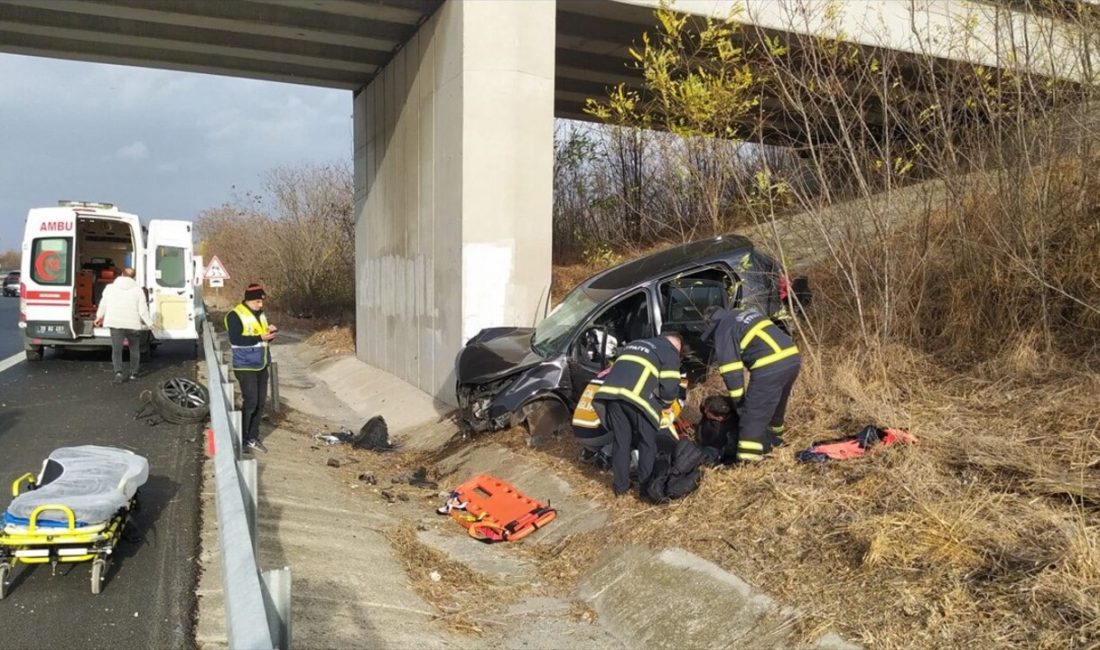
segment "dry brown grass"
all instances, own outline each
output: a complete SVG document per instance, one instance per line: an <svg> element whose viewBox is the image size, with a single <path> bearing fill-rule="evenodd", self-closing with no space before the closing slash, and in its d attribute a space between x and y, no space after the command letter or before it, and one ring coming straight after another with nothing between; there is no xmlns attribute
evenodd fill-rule
<svg viewBox="0 0 1100 650"><path fill-rule="evenodd" d="M354 354L355 350L354 336L351 326L332 325L315 331L307 337L306 342L336 354Z"/></svg>
<svg viewBox="0 0 1100 650"><path fill-rule="evenodd" d="M547 469L569 478L578 495L601 501L609 510L613 524L598 536L574 538L540 552L543 576L568 589L608 544L681 545L727 568L810 615L803 632L809 640L831 625L850 638L876 648L977 647L1100 648L1100 515L1095 495L1100 444L1100 411L1095 404L1100 377L1061 359L1012 376L1001 373L1004 366L1020 369L1019 351L1010 346L1002 356L968 374L947 371L930 355L900 347L851 353L844 349L820 349L821 365L808 367L798 383L789 422L789 445L760 466L708 472L698 492L664 507L610 497L609 476L577 463L575 443L563 437L536 451L526 449L522 431L504 432L495 437ZM796 463L794 453L814 441L849 433L868 423L905 427L920 439L915 447L880 449L859 460L819 465ZM691 393L693 403L717 386L713 377Z"/></svg>

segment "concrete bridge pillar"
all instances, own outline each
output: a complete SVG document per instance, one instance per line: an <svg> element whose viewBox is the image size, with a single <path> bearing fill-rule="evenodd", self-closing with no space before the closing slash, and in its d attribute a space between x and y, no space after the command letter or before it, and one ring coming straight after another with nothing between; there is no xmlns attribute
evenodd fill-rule
<svg viewBox="0 0 1100 650"><path fill-rule="evenodd" d="M555 0L503 2L492 0L448 0L372 81L357 92L354 99L356 211L357 354L360 359L396 375L445 401L453 401L454 357L466 339L485 326L533 324L546 305L550 279L552 192L555 17Z"/></svg>

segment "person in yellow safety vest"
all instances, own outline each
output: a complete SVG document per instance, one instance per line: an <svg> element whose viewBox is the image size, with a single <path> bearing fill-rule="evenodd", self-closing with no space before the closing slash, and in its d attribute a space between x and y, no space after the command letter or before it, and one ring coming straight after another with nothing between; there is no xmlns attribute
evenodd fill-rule
<svg viewBox="0 0 1100 650"><path fill-rule="evenodd" d="M593 398L593 407L612 436L613 491L618 497L630 490L630 451L636 446L638 450L638 481L643 490L652 476L657 454L657 433L660 422L660 412L671 406L679 394L681 373L680 365L681 337L677 332L668 332L659 337L633 341L622 347L618 357Z"/></svg>
<svg viewBox="0 0 1100 650"><path fill-rule="evenodd" d="M743 462L759 461L775 447L782 444L786 406L801 365L799 350L790 337L772 321L755 310L712 307L705 314L707 328L703 334L703 341L712 341L715 349L715 362L739 414L737 460ZM749 371L749 383L746 391L744 373Z"/></svg>
<svg viewBox="0 0 1100 650"><path fill-rule="evenodd" d="M266 295L262 286L258 284L249 284L246 290L243 301L226 314L224 321L232 350L232 368L239 384L242 398L242 442L245 450L267 451L259 436L262 413L266 401L270 358L269 343L276 337L277 327L268 322L263 310Z"/></svg>
<svg viewBox="0 0 1100 650"><path fill-rule="evenodd" d="M593 406L593 399L600 386L604 385L604 377L611 371L609 367L599 373L586 387L581 396L573 413L572 426L575 438L582 446L581 461L602 465L605 469L610 466L612 443L611 433L603 425ZM679 393L676 400L667 408L662 410L657 439L658 449L671 453L681 434L676 426L686 401L688 385L686 373L681 373Z"/></svg>

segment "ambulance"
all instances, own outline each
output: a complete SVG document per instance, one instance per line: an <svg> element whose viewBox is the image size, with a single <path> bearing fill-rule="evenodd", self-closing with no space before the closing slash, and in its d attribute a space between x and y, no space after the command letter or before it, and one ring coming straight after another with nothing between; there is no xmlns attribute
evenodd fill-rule
<svg viewBox="0 0 1100 650"><path fill-rule="evenodd" d="M22 330L27 361L41 361L45 348L110 346L110 329L95 326L95 314L104 289L127 267L135 268L137 283L144 288L154 325L141 346L144 353L163 340L198 340L200 310L198 306L192 225L188 220L150 220L146 228L136 215L122 212L113 204L77 201L59 201L57 207L33 208L28 213L22 247L19 326Z"/></svg>

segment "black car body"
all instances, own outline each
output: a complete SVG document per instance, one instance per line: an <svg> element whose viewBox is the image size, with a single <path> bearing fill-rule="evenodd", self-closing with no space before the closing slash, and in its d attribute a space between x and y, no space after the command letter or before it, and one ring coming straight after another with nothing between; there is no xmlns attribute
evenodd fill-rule
<svg viewBox="0 0 1100 650"><path fill-rule="evenodd" d="M484 431L510 427L526 419L531 428L547 426L556 429L568 424L572 410L588 382L613 359L616 348L632 340L655 336L664 329L675 329L685 336L685 369L697 376L705 371L711 349L701 341L704 311L711 305L752 307L779 320L786 318L785 302L780 294L786 290L786 280L780 267L742 236L724 236L678 246L607 269L578 285L536 328L504 327L484 329L469 340L456 358L456 394L463 423L467 431Z"/></svg>
<svg viewBox="0 0 1100 650"><path fill-rule="evenodd" d="M2 288L4 296L20 296L20 289L21 271L16 270L7 273L3 281L3 286Z"/></svg>

